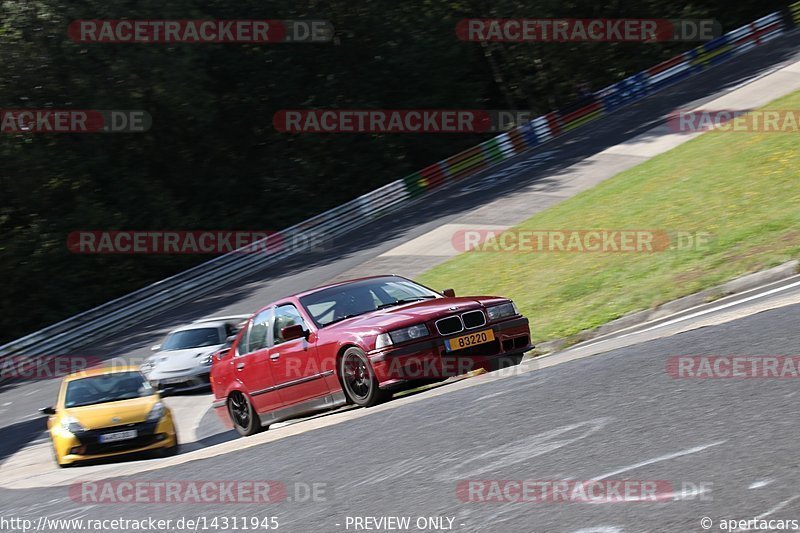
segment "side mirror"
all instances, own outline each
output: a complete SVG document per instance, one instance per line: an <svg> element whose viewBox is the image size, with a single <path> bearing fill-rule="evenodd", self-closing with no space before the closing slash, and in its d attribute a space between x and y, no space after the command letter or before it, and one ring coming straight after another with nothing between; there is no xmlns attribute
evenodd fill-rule
<svg viewBox="0 0 800 533"><path fill-rule="evenodd" d="M232 335L227 337L226 340L226 344L230 346L231 345L232 345L238 336L238 334L234 334Z"/></svg>
<svg viewBox="0 0 800 533"><path fill-rule="evenodd" d="M39 408L39 412L45 415L49 415L51 416L56 414L55 408L51 407L45 407L40 409Z"/></svg>
<svg viewBox="0 0 800 533"><path fill-rule="evenodd" d="M159 344L158 344L151 347L151 351L159 351L161 349L161 345Z"/></svg>
<svg viewBox="0 0 800 533"><path fill-rule="evenodd" d="M284 341L288 341L303 337L306 337L306 332L301 324L297 324L289 326L283 327L281 330L281 336Z"/></svg>
<svg viewBox="0 0 800 533"><path fill-rule="evenodd" d="M450 288L442 290L442 294L446 297L451 297L451 298L456 296L454 289Z"/></svg>

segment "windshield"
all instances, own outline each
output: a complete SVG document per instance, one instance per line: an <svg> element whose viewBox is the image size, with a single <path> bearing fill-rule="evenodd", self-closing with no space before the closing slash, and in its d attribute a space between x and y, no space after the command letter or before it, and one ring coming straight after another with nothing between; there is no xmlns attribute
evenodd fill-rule
<svg viewBox="0 0 800 533"><path fill-rule="evenodd" d="M74 380L68 383L65 400L65 408L77 407L115 401L137 398L152 395L155 391L141 373L135 371L106 374Z"/></svg>
<svg viewBox="0 0 800 533"><path fill-rule="evenodd" d="M220 333L218 328L200 328L180 331L170 334L162 345L161 350L169 351L211 346L221 344L225 341L220 338Z"/></svg>
<svg viewBox="0 0 800 533"><path fill-rule="evenodd" d="M373 311L379 309L426 299L437 298L438 294L405 278L391 277L364 280L337 286L322 290L303 297L300 300L318 326L323 327L341 320Z"/></svg>

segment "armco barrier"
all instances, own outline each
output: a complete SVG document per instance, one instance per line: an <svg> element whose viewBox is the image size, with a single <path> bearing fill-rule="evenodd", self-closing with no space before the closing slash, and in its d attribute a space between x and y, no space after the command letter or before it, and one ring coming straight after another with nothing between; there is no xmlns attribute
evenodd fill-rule
<svg viewBox="0 0 800 533"><path fill-rule="evenodd" d="M283 242L290 243L310 236L320 243L362 226L409 203L418 197L437 188L463 179L484 169L548 142L559 136L651 94L675 82L776 37L786 30L780 13L773 13L696 48L596 92L575 108L549 113L453 156L282 231ZM271 255L256 253L230 253L55 324L0 347L0 357L13 354L26 355L58 354L121 330L177 305L188 302L298 253L291 245ZM800 2L792 7L795 20L800 19Z"/></svg>

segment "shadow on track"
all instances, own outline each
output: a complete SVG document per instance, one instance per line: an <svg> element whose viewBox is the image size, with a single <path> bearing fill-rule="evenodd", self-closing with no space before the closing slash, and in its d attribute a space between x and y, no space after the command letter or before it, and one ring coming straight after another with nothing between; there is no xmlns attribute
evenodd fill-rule
<svg viewBox="0 0 800 533"><path fill-rule="evenodd" d="M47 428L46 423L47 417L41 417L20 422L3 428L3 437L0 441L0 461L3 461L28 445L41 437L46 436L45 432Z"/></svg>

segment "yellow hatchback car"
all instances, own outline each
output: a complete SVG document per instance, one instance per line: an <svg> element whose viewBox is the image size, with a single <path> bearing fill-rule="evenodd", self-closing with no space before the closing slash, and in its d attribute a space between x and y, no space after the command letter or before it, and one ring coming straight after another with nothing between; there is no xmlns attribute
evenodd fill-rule
<svg viewBox="0 0 800 533"><path fill-rule="evenodd" d="M77 462L145 451L159 451L164 455L174 454L179 446L171 412L163 403L159 394L136 367L122 367L113 369L101 368L78 372L65 377L61 386L56 406L41 409L42 413L49 415L47 426L52 442L56 461L60 467L69 466Z"/></svg>

